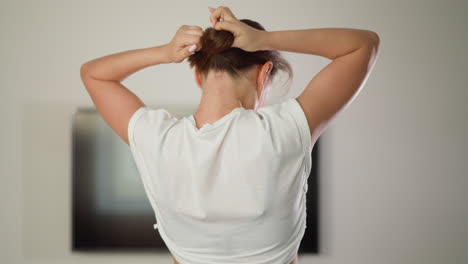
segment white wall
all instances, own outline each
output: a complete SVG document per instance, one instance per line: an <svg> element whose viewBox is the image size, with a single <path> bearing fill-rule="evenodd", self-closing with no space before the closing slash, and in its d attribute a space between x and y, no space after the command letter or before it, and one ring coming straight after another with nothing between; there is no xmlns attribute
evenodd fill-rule
<svg viewBox="0 0 468 264"><path fill-rule="evenodd" d="M178 1L5 1L0 2L1 54L1 112L0 263L160 263L172 263L169 254L78 254L70 252L71 216L71 158L70 117L76 107L93 105L79 78L79 68L85 61L116 52L164 44L169 41L181 24L209 27L207 6L229 5L237 17L258 20L269 30L280 30L327 27L348 27L374 30L380 35L381 43L379 59L364 89L350 106L334 122L322 136L321 184L322 192L322 242L325 251L316 256L300 255L300 263L341 264L409 263L413 264L468 263L468 248L467 141L467 55L468 39L466 31L468 7L466 1L328 1ZM149 105L184 104L196 106L201 96L187 62L179 64L153 66L131 76L123 82ZM315 74L329 63L328 59L310 55L285 53L295 70L294 89L289 96L297 96Z"/></svg>

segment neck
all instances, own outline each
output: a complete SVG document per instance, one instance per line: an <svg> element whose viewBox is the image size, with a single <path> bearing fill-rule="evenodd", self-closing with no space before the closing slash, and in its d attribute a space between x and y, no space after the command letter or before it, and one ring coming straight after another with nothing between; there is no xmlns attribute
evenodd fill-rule
<svg viewBox="0 0 468 264"><path fill-rule="evenodd" d="M242 96L239 96L237 91L235 87L231 86L219 86L215 87L205 86L202 92L202 97L199 106L199 111L204 111L212 113L220 113L231 110L238 107L244 106L244 104Z"/></svg>
<svg viewBox="0 0 468 264"><path fill-rule="evenodd" d="M256 100L255 99L255 89L252 87L247 87L250 84L225 80L221 81L217 81L208 81L204 83L202 90L202 97L197 110L194 114L198 127L202 126L206 123L212 123L216 121L237 108L242 107L246 109L254 109Z"/></svg>
<svg viewBox="0 0 468 264"><path fill-rule="evenodd" d="M210 73L202 84L202 97L197 112L202 113L209 113L209 115L222 116L236 108L241 107L248 109L253 109L255 105L256 90L252 83L247 78L235 79L232 78L224 72L219 72L215 73Z"/></svg>

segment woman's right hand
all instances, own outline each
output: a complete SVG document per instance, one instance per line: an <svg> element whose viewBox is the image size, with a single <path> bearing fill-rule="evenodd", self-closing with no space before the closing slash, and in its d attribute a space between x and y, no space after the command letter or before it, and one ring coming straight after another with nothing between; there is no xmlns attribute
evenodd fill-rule
<svg viewBox="0 0 468 264"><path fill-rule="evenodd" d="M244 50L250 52L252 52L263 49L261 48L262 39L266 33L266 31L256 29L244 23L236 18L229 8L224 6L220 6L217 9L209 7L210 13L211 11L210 21L212 24L214 29L219 30L223 30L230 31L234 36L234 41L231 47L236 47ZM222 19L221 21L218 19Z"/></svg>

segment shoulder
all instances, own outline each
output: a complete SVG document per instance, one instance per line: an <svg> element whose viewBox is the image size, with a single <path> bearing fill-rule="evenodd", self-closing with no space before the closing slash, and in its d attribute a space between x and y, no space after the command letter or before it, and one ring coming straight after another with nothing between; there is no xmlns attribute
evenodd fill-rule
<svg viewBox="0 0 468 264"><path fill-rule="evenodd" d="M136 111L132 116L130 121L134 126L138 123L145 124L151 124L160 123L164 121L171 120L177 120L182 118L182 116L178 114L172 112L163 107L157 107L143 106Z"/></svg>
<svg viewBox="0 0 468 264"><path fill-rule="evenodd" d="M300 138L301 143L306 151L311 151L312 145L310 131L306 115L305 114L297 100L294 98L288 98L281 102L271 104L260 108L256 111L263 119L267 119L268 121L275 129L280 130L290 131L294 134L297 134Z"/></svg>
<svg viewBox="0 0 468 264"><path fill-rule="evenodd" d="M163 107L155 107L143 106L136 110L130 119L128 126L129 141L136 145L140 142L143 143L148 140L154 139L156 137L160 136L175 122L181 118L181 116L170 111Z"/></svg>

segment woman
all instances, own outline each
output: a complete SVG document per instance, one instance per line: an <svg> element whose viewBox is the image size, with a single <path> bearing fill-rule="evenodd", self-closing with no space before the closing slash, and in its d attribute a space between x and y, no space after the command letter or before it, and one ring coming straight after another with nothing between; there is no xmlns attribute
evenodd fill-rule
<svg viewBox="0 0 468 264"><path fill-rule="evenodd" d="M150 48L128 51L96 59L84 64L81 69L81 77L98 111L114 131L129 145L143 182L144 188L155 214L158 229L173 257L174 263L187 264L261 263L278 264L298 263L297 252L305 230L307 178L312 165L310 154L316 141L334 117L348 105L361 89L376 60L379 38L376 33L366 30L334 28L276 31L268 32L258 23L248 19L238 20L228 7L221 6L215 9L210 7L212 28L204 30L195 26L182 26L168 44ZM202 90L202 99L196 112L188 117L180 117L162 108L151 109L120 83L127 76L145 67L164 63L181 62L187 58L194 69L196 83ZM325 56L333 61L314 77L300 95L277 104L265 105L272 79L280 69L292 74L291 68L277 51L286 51Z"/></svg>

